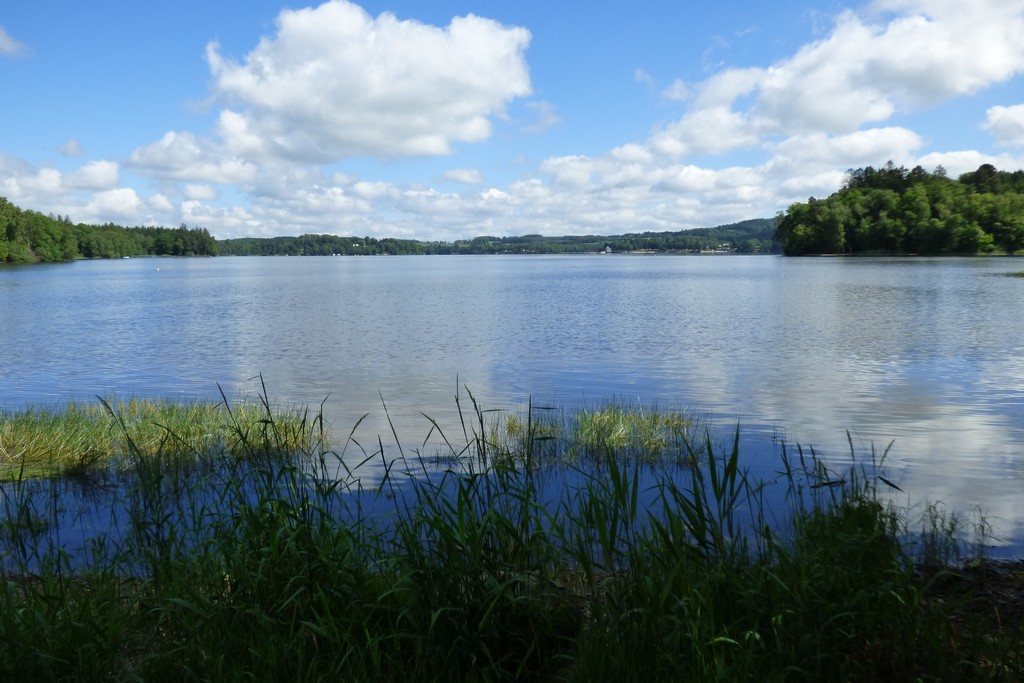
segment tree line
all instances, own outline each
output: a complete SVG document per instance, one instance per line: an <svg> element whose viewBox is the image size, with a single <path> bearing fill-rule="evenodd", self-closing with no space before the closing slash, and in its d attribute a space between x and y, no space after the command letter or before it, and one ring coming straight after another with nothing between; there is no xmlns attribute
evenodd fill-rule
<svg viewBox="0 0 1024 683"><path fill-rule="evenodd" d="M210 256L217 254L217 242L205 228L189 228L183 224L177 228L155 227L140 227L128 228L108 223L100 226L73 223L68 216L54 216L21 209L0 197L0 263L60 262L83 258L117 258L137 256Z"/></svg>
<svg viewBox="0 0 1024 683"><path fill-rule="evenodd" d="M297 237L289 236L266 238L240 238L218 241L219 255L242 256L350 255L389 255L429 253L422 242L389 238L378 239L367 236L363 237L343 236L327 234L305 234Z"/></svg>
<svg viewBox="0 0 1024 683"><path fill-rule="evenodd" d="M308 234L296 237L242 238L218 241L220 255L309 255L500 254L543 254L646 251L674 253L693 253L713 251L736 253L768 253L781 250L773 238L775 219L754 219L734 224L715 227L673 232L649 232L607 236L588 235L544 236L537 234L514 236L483 236L452 241L425 241L315 234Z"/></svg>
<svg viewBox="0 0 1024 683"><path fill-rule="evenodd" d="M909 171L890 162L881 169L869 167L849 171L841 189L827 198L793 204L778 217L775 237L787 255L820 254L945 254L1014 253L1024 248L1024 169L1013 172L1000 171L990 164L983 164L976 170L951 179L940 165L931 174L918 166Z"/></svg>
<svg viewBox="0 0 1024 683"><path fill-rule="evenodd" d="M217 240L204 228L124 227L110 223L102 225L74 224L68 216L54 216L21 209L0 197L0 263L58 262L84 258L119 258L129 256L184 256L369 255L442 254L543 254L646 251L669 253L768 253L780 251L780 245L773 240L776 219L757 219L721 226L672 232L646 232L607 236L591 235L544 236L537 234L517 236L482 236L452 241L421 241L404 239L312 234L266 238L245 238Z"/></svg>

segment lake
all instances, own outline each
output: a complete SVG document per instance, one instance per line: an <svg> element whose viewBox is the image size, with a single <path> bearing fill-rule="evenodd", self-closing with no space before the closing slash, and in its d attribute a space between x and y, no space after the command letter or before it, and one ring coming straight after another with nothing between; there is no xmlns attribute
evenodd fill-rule
<svg viewBox="0 0 1024 683"><path fill-rule="evenodd" d="M937 501L968 515L979 509L993 526L1003 555L1024 556L1024 277L1024 258L789 258L765 256L594 255L590 256L228 257L208 259L130 259L0 268L0 409L54 405L101 396L199 398L256 396L263 382L275 403L321 405L339 439L367 412L356 436L367 443L393 442L383 402L404 446L419 447L431 429L424 413L457 431L457 387L467 387L484 408L519 409L532 404L564 407L615 401L694 411L728 432L738 425L754 466L770 473L781 441L801 445L840 463L849 461L848 431L859 458L890 446L886 470L916 508Z"/></svg>

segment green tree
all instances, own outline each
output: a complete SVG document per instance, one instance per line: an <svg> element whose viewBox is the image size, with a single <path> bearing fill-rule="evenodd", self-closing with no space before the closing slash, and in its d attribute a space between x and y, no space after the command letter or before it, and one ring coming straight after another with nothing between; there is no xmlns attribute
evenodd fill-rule
<svg viewBox="0 0 1024 683"><path fill-rule="evenodd" d="M938 253L945 250L949 245L938 229L939 223L932 220L932 207L925 184L918 184L908 188L900 198L898 214L906 230L905 246L907 251L926 253Z"/></svg>
<svg viewBox="0 0 1024 683"><path fill-rule="evenodd" d="M995 215L995 221L990 232L996 245L1008 253L1012 254L1024 248L1024 195L1016 194L1005 194L994 197Z"/></svg>
<svg viewBox="0 0 1024 683"><path fill-rule="evenodd" d="M953 230L955 241L955 251L964 254L970 254L983 253L991 251L993 247L993 239L991 235L985 232L975 223L969 223L963 222Z"/></svg>
<svg viewBox="0 0 1024 683"><path fill-rule="evenodd" d="M842 188L827 199L794 204L777 219L776 238L783 243L787 254L813 253L838 250L838 246L850 253L925 253L930 254L987 252L997 247L1011 254L1024 249L1024 170L1011 173L998 171L989 164L952 181L940 166L931 175L918 166L909 172L890 163L881 169L867 168L849 171Z"/></svg>

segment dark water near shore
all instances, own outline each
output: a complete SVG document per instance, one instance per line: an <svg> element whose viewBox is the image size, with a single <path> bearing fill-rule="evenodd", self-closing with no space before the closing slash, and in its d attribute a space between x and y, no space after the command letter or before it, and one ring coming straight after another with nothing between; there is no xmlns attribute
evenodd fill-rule
<svg viewBox="0 0 1024 683"><path fill-rule="evenodd" d="M745 447L767 472L780 438L812 447L827 458L848 460L847 430L859 454L889 446L888 471L914 506L937 500L968 514L979 507L1013 554L1024 555L1024 279L1007 275L1024 270L1023 259L788 259L772 257L553 256L549 257L472 257L143 259L0 268L0 408L50 405L102 395L217 399L219 384L230 398L258 393L261 377L275 403L324 404L325 416L343 436L364 413L370 413L357 432L366 441L392 441L382 397L404 445L420 446L430 428L421 411L456 430L456 386L468 386L484 408L522 409L528 402L566 407L609 400L697 411L728 430L740 423Z"/></svg>

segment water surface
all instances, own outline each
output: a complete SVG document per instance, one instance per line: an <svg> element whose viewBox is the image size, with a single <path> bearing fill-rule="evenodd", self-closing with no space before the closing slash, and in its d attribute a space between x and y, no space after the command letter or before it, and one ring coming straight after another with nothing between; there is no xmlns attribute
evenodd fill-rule
<svg viewBox="0 0 1024 683"><path fill-rule="evenodd" d="M358 433L365 442L392 441L382 398L404 445L419 446L430 428L421 411L457 432L456 389L466 385L485 408L521 409L528 402L565 407L614 399L697 411L729 429L739 423L753 459L770 472L780 437L841 461L848 454L847 430L859 454L889 446L888 471L915 506L938 500L967 513L979 507L1018 555L1024 553L1024 279L1006 276L1024 270L1022 259L862 259L597 255L593 256L311 257L116 260L0 268L0 408L50 405L102 395L217 399L220 385L230 398L258 393L261 377L276 402L323 405L338 434L368 413Z"/></svg>

